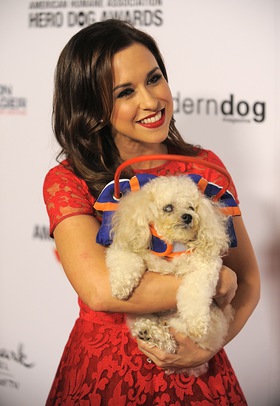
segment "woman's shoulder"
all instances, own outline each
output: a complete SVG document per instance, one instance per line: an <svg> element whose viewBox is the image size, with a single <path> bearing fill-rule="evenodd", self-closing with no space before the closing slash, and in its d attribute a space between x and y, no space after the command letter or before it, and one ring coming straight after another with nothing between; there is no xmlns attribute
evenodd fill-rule
<svg viewBox="0 0 280 406"><path fill-rule="evenodd" d="M49 170L45 177L43 185L43 193L45 202L54 197L54 196L63 198L64 195L71 196L76 199L80 199L81 198L89 200L90 204L93 204L95 200L92 196L87 185L85 181L76 175L71 168L66 159L60 163Z"/></svg>
<svg viewBox="0 0 280 406"><path fill-rule="evenodd" d="M201 173L203 177L204 177L209 181L221 186L227 185L230 191L235 198L236 201L239 202L237 191L234 183L232 178L225 165L219 156L211 150L202 149L198 157L205 161L215 165L217 167L207 167L203 169ZM195 167L194 165L193 171Z"/></svg>
<svg viewBox="0 0 280 406"><path fill-rule="evenodd" d="M61 163L49 170L45 178L43 186L43 195L50 221L50 227L51 235L56 225L65 218L71 216L81 214L89 214L93 215L93 205L95 200L90 193L89 189L85 181L77 176L71 169L67 161L62 161Z"/></svg>
<svg viewBox="0 0 280 406"><path fill-rule="evenodd" d="M48 188L57 185L57 187L63 186L64 188L67 184L70 187L75 187L79 186L84 192L88 193L89 191L88 187L85 181L76 175L71 168L71 167L66 159L52 168L48 171L45 177L43 186L44 192L47 192Z"/></svg>
<svg viewBox="0 0 280 406"><path fill-rule="evenodd" d="M218 155L211 150L205 149L200 149L198 156L200 158L207 161L215 164L224 168L226 167Z"/></svg>
<svg viewBox="0 0 280 406"><path fill-rule="evenodd" d="M48 171L45 177L45 181L49 182L53 182L53 180L57 181L61 180L62 182L65 177L66 177L70 179L71 178L74 180L81 180L75 174L72 170L67 160L63 160Z"/></svg>

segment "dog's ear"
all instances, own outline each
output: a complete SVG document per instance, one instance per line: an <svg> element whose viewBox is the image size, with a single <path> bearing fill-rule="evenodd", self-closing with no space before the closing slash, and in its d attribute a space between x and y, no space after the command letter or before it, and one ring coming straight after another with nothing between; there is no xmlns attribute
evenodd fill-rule
<svg viewBox="0 0 280 406"><path fill-rule="evenodd" d="M197 213L200 219L200 224L199 228L197 241L199 247L203 249L216 255L220 255L225 254L227 250L229 245L229 237L227 233L227 216L221 212L219 204L213 202L208 198L204 194L200 193L201 195L198 206Z"/></svg>
<svg viewBox="0 0 280 406"><path fill-rule="evenodd" d="M113 216L112 223L112 229L113 243L122 249L128 249L136 253L149 248L151 235L149 226L151 215L149 200L149 195L143 188L138 191L136 192L128 192L125 196L121 198L118 209Z"/></svg>

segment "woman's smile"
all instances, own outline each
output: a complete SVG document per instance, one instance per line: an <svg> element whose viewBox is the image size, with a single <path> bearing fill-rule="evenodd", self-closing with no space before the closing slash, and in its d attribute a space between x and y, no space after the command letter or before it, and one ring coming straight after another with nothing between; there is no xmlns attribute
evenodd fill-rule
<svg viewBox="0 0 280 406"><path fill-rule="evenodd" d="M165 111L164 109L154 114L152 114L143 119L139 121L137 122L144 127L151 128L155 128L159 127L164 123L165 119Z"/></svg>

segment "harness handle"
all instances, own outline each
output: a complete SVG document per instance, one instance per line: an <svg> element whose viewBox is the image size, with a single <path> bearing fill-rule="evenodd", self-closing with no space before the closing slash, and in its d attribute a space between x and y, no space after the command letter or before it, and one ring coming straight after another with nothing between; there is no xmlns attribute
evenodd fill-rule
<svg viewBox="0 0 280 406"><path fill-rule="evenodd" d="M227 184L213 197L213 200L216 201L224 194L229 187L232 182L231 176L227 170L213 163L204 160L200 158L180 155L164 154L158 154L154 155L148 155L132 158L123 162L116 170L114 178L114 199L119 200L121 196L120 190L120 186L119 181L121 173L126 167L138 162L141 162L153 160L166 160L170 161L174 160L189 163L196 163L201 165L207 167L214 169L218 172L225 176L227 180Z"/></svg>

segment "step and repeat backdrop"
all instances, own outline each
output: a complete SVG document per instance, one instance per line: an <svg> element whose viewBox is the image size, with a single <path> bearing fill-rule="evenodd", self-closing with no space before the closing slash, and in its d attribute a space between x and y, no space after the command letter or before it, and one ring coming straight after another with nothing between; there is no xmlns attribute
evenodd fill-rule
<svg viewBox="0 0 280 406"><path fill-rule="evenodd" d="M238 190L244 219L253 243L261 270L262 294L259 306L240 334L226 348L251 406L277 406L280 398L279 342L280 338L279 305L280 270L279 161L280 144L279 129L279 44L280 2L276 0L72 0L59 1L0 0L0 175L1 179L0 218L1 245L0 250L0 406L38 406L44 404L64 346L78 313L77 298L65 276L55 253L54 241L48 235L48 220L42 197L42 186L45 174L53 166L59 149L52 134L51 119L54 68L59 55L66 42L79 30L91 23L110 18L127 20L155 37L164 55L174 100L175 119L184 139L213 150L222 158L232 175Z"/></svg>

